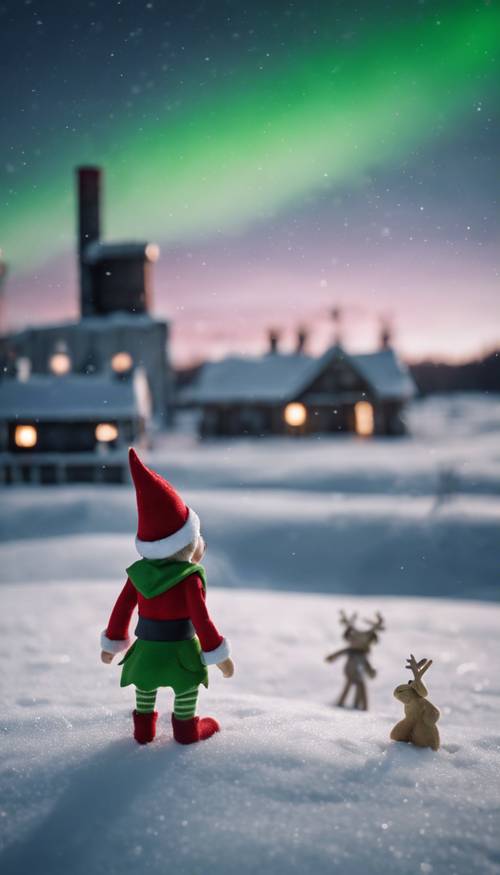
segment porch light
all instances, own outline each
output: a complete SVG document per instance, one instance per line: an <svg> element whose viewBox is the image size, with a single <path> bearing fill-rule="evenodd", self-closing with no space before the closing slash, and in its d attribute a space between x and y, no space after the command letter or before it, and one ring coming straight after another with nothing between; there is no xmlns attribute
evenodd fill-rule
<svg viewBox="0 0 500 875"><path fill-rule="evenodd" d="M114 372L118 374L124 374L131 370L133 363L133 359L130 353L126 351L120 351L112 356L111 362L111 366Z"/></svg>
<svg viewBox="0 0 500 875"><path fill-rule="evenodd" d="M24 448L31 448L35 446L37 442L37 429L31 425L17 425L15 429L14 439L17 447Z"/></svg>
<svg viewBox="0 0 500 875"><path fill-rule="evenodd" d="M301 403L294 402L287 405L284 411L284 418L286 423L291 426L296 427L303 425L307 418L307 408Z"/></svg>
<svg viewBox="0 0 500 875"><path fill-rule="evenodd" d="M356 433L361 436L369 436L373 434L374 430L374 416L373 407L369 402L361 401L354 404L355 428Z"/></svg>
<svg viewBox="0 0 500 875"><path fill-rule="evenodd" d="M118 435L118 429L114 424L110 423L99 423L95 429L95 434L96 440L102 443L108 443L113 441L117 439Z"/></svg>

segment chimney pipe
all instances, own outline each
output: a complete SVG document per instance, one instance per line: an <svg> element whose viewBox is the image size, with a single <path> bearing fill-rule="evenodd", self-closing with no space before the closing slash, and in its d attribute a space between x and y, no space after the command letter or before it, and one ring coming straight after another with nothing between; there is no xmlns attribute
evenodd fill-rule
<svg viewBox="0 0 500 875"><path fill-rule="evenodd" d="M305 327L302 326L298 328L297 334L296 353L299 354L303 354L305 350L305 346L308 338L308 334Z"/></svg>
<svg viewBox="0 0 500 875"><path fill-rule="evenodd" d="M79 167L77 171L78 183L78 253L80 273L80 301L82 317L93 315L94 311L92 280L91 270L84 260L85 250L89 243L100 240L100 205L101 183L101 170L96 167Z"/></svg>
<svg viewBox="0 0 500 875"><path fill-rule="evenodd" d="M341 307L335 306L331 312L331 317L334 324L334 335L333 340L334 344L338 346L342 346L342 322L343 312Z"/></svg>
<svg viewBox="0 0 500 875"><path fill-rule="evenodd" d="M275 329L270 329L268 333L269 346L268 353L271 354L275 354L278 352L279 332Z"/></svg>
<svg viewBox="0 0 500 875"><path fill-rule="evenodd" d="M390 324L388 320L382 319L380 327L379 343L381 351L382 350L391 348L392 338L392 329Z"/></svg>

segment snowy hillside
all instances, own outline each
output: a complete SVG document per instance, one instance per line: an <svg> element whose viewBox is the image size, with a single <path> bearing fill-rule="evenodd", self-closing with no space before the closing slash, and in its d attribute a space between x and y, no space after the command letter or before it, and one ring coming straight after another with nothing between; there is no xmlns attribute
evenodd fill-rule
<svg viewBox="0 0 500 875"><path fill-rule="evenodd" d="M182 875L233 875L239 873L350 873L409 873L499 873L500 843L498 836L498 782L500 775L498 609L474 604L418 600L369 600L212 589L209 599L216 622L233 641L237 673L230 682L211 669L211 688L202 694L201 712L219 717L222 733L195 748L181 748L170 738L168 693L158 701L162 714L158 742L140 749L130 736L131 691L118 688L119 668L99 663L96 641L117 590L113 585L89 582L74 586L29 584L4 587L1 641L5 711L1 720L3 753L2 820L5 851L0 860L3 875L27 873L121 875L175 871ZM341 665L325 666L323 656L340 641L337 619L338 606L361 609L364 616L381 607L388 627L372 657L379 674L370 687L372 710L368 715L329 707L341 684ZM405 677L403 662L409 650L436 660L427 677L431 700L441 708L442 751L419 750L388 741L389 730L403 712L391 692Z"/></svg>

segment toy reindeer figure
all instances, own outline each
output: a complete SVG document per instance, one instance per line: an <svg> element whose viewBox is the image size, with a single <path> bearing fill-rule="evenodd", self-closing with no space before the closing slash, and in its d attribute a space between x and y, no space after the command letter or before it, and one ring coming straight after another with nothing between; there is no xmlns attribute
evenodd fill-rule
<svg viewBox="0 0 500 875"><path fill-rule="evenodd" d="M355 687L354 708L361 710L368 710L368 700L365 679L366 674L372 679L377 673L368 660L368 654L372 645L378 641L379 633L385 629L384 621L380 613L376 613L375 621L367 621L370 628L363 630L358 629L354 626L358 614L353 614L349 619L342 610L340 616L340 622L345 628L343 637L347 641L349 646L333 653L325 658L325 662L332 662L342 656L348 657L343 670L346 677L346 682L337 703L338 707L343 707L352 685Z"/></svg>
<svg viewBox="0 0 500 875"><path fill-rule="evenodd" d="M405 717L393 727L389 737L393 740L410 743L420 747L429 747L437 751L440 746L440 738L436 724L440 716L439 710L427 700L427 690L422 681L422 677L432 664L432 660L422 659L417 662L412 653L407 661L406 667L412 671L414 679L405 684L399 685L394 691L394 697L404 704Z"/></svg>

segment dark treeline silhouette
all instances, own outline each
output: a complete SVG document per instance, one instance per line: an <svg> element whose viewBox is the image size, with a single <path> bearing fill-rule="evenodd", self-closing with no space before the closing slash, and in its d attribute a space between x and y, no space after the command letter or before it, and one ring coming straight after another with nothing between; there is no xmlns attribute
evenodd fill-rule
<svg viewBox="0 0 500 875"><path fill-rule="evenodd" d="M488 354L483 358L460 364L452 364L429 361L425 361L410 365L410 370L421 394L428 394L440 392L469 391L473 390L478 391L500 392L500 350Z"/></svg>

